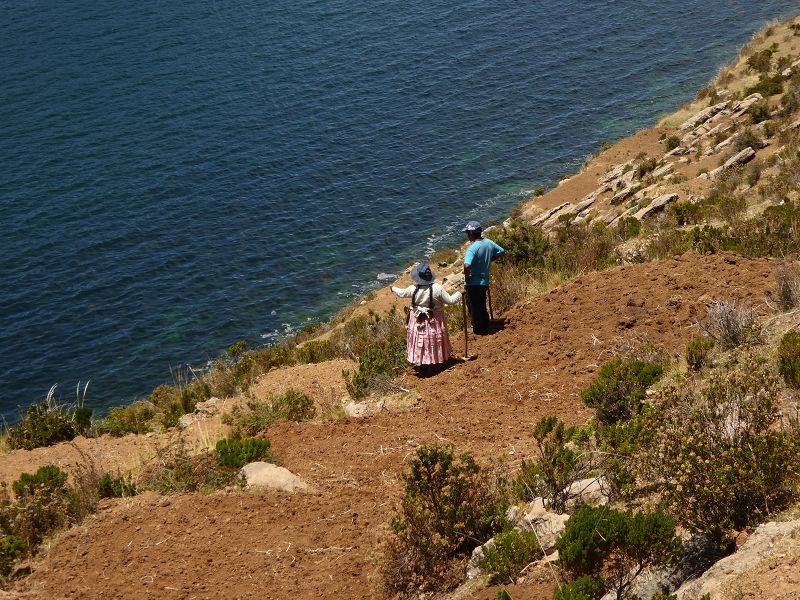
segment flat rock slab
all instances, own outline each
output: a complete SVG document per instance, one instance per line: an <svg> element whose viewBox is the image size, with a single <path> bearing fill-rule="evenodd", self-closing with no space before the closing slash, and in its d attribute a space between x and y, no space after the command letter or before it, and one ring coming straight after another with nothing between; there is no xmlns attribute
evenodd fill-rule
<svg viewBox="0 0 800 600"><path fill-rule="evenodd" d="M242 468L242 473L246 479L248 487L264 487L281 490L289 492L293 492L299 489L303 490L308 489L308 484L303 480L286 469L270 463L264 462L254 462L246 465Z"/></svg>

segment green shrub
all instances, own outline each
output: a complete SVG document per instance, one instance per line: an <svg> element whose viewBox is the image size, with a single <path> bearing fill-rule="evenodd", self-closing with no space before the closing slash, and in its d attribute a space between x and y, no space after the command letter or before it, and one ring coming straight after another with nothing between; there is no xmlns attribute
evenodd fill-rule
<svg viewBox="0 0 800 600"><path fill-rule="evenodd" d="M670 136L665 139L665 143L666 151L669 152L680 146L681 142L681 138L677 136Z"/></svg>
<svg viewBox="0 0 800 600"><path fill-rule="evenodd" d="M756 525L796 499L800 476L800 436L783 422L779 406L780 385L763 360L748 354L734 357L738 364L726 365L712 372L702 386L674 385L661 390L655 401L654 410L646 415L641 437L642 447L638 460L643 478L654 483L662 493L665 504L682 526L690 531L710 534L723 544L743 528Z"/></svg>
<svg viewBox="0 0 800 600"><path fill-rule="evenodd" d="M567 522L564 532L556 542L560 563L576 577L605 575L609 587L617 592L617 598L624 597L633 582L643 569L653 566L672 563L682 552L682 542L675 534L675 525L671 518L661 512L634 514L630 512L620 512L605 506L595 507L584 506L578 509Z"/></svg>
<svg viewBox="0 0 800 600"><path fill-rule="evenodd" d="M495 600L512 600L511 596L506 589L505 590L504 588L497 592L497 593L495 597Z"/></svg>
<svg viewBox="0 0 800 600"><path fill-rule="evenodd" d="M778 371L783 377L787 384L796 389L800 388L800 332L796 330L790 330L781 339L778 349Z"/></svg>
<svg viewBox="0 0 800 600"><path fill-rule="evenodd" d="M755 93L759 93L765 98L783 93L783 86L784 78L779 74L772 76L762 76L756 84L746 89L745 95L750 95Z"/></svg>
<svg viewBox="0 0 800 600"><path fill-rule="evenodd" d="M625 217L617 221L614 225L617 234L623 241L637 237L641 232L642 225L640 221L634 217Z"/></svg>
<svg viewBox="0 0 800 600"><path fill-rule="evenodd" d="M540 227L533 226L513 218L508 226L494 230L486 235L505 249L503 262L525 269L539 268L544 266L545 256L549 248L549 242L547 236Z"/></svg>
<svg viewBox="0 0 800 600"><path fill-rule="evenodd" d="M241 468L252 462L261 461L274 462L270 452L270 444L269 440L261 438L249 438L244 440L236 439L222 439L217 442L215 450L215 454L217 465L230 467Z"/></svg>
<svg viewBox="0 0 800 600"><path fill-rule="evenodd" d="M571 484L585 476L585 469L580 458L580 454L572 444L578 431L575 427L567 427L555 416L541 418L532 432L537 445L538 456L535 462L523 461L519 472L512 485L512 490L517 497L524 501L531 501L534 497L542 496L552 511L561 512L565 510Z"/></svg>
<svg viewBox="0 0 800 600"><path fill-rule="evenodd" d="M639 361L625 361L615 358L601 367L597 376L590 386L582 392L581 396L584 403L588 406L596 409L598 422L608 424L624 421L639 413L647 389L661 377L663 370L661 366Z"/></svg>
<svg viewBox="0 0 800 600"><path fill-rule="evenodd" d="M532 531L524 531L515 529L506 532L500 533L493 538L493 543L483 549L483 556L479 563L480 567L489 572L494 574L500 582L509 583L514 583L517 578L529 564L543 557L543 553L538 541L536 533Z"/></svg>
<svg viewBox="0 0 800 600"><path fill-rule="evenodd" d="M275 418L283 418L292 421L299 422L313 419L316 415L316 411L313 400L301 391L290 388L281 395L271 397L271 408Z"/></svg>
<svg viewBox="0 0 800 600"><path fill-rule="evenodd" d="M463 566L472 550L506 528L507 522L505 515L508 503L504 485L482 471L469 454L455 455L452 446L419 446L410 464L410 471L404 476L405 488L400 513L392 519L393 536L390 541L383 581L391 593L428 590L443 591L457 586L463 576Z"/></svg>
<svg viewBox="0 0 800 600"><path fill-rule="evenodd" d="M713 338L699 337L695 337L688 343L685 354L688 367L693 371L699 371L706 365L710 353L714 347L715 343Z"/></svg>
<svg viewBox="0 0 800 600"><path fill-rule="evenodd" d="M108 434L115 437L121 437L130 433L141 434L152 431L152 424L156 414L153 405L146 401L139 401L127 406L112 407L106 417L99 422L97 426L99 432Z"/></svg>
<svg viewBox="0 0 800 600"><path fill-rule="evenodd" d="M16 502L11 502L6 490L0 500L0 529L21 539L28 552L34 552L46 536L63 527L73 519L73 493L67 482L67 474L54 465L47 465L39 468L34 474L23 473L12 485Z"/></svg>
<svg viewBox="0 0 800 600"><path fill-rule="evenodd" d="M768 48L749 56L746 62L749 68L759 73L765 74L769 72L771 68L771 59L773 51Z"/></svg>
<svg viewBox="0 0 800 600"><path fill-rule="evenodd" d="M352 373L348 370L343 371L346 388L350 396L356 401L364 398L374 391L384 391L390 387L392 379L406 366L406 348L405 337L386 340L382 343L365 348L359 357L357 369Z"/></svg>
<svg viewBox="0 0 800 600"><path fill-rule="evenodd" d="M134 483L128 478L121 475L113 476L107 473L101 476L98 482L98 498L112 498L131 497L137 495L138 492Z"/></svg>
<svg viewBox="0 0 800 600"><path fill-rule="evenodd" d="M605 583L601 577L588 575L583 576L568 584L559 586L555 591L553 596L553 600L598 600L604 596L607 590Z"/></svg>
<svg viewBox="0 0 800 600"><path fill-rule="evenodd" d="M75 438L77 434L76 426L74 420L51 401L49 397L29 406L19 424L9 428L7 434L7 443L11 449L25 449L30 450L38 447L49 446L62 441L69 441Z"/></svg>
<svg viewBox="0 0 800 600"><path fill-rule="evenodd" d="M638 490L636 483L635 468L636 457L641 450L641 443L640 439L643 416L649 411L646 406L640 415L623 422L603 426L596 430L597 442L603 457L603 470L606 480L610 485L610 491L623 497L634 496Z"/></svg>
<svg viewBox="0 0 800 600"><path fill-rule="evenodd" d="M657 166L657 162L655 158L645 158L641 162L637 168L636 173L637 177L641 179L654 170Z"/></svg>
<svg viewBox="0 0 800 600"><path fill-rule="evenodd" d="M24 550L24 544L19 538L13 535L5 535L0 538L0 577L7 577L11 572L17 559L21 556Z"/></svg>

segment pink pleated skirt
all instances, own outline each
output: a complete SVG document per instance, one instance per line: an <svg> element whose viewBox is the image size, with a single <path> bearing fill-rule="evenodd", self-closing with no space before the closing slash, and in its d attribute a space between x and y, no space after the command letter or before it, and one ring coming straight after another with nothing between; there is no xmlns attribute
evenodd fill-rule
<svg viewBox="0 0 800 600"><path fill-rule="evenodd" d="M433 318L420 325L416 320L412 311L409 315L407 341L407 361L415 365L421 365L440 364L446 362L452 353L452 349L449 337L444 313L440 311L433 311Z"/></svg>

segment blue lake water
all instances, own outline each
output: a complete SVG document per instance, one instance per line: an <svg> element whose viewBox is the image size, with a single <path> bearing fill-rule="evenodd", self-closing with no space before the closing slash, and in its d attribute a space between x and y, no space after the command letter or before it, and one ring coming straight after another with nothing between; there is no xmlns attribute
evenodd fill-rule
<svg viewBox="0 0 800 600"><path fill-rule="evenodd" d="M378 282L377 273L397 273L409 262L461 238L460 228L466 220L498 221L535 186L550 186L601 146L647 125L692 97L768 20L789 17L798 9L793 1L599 0L585 3L541 0L527 2L302 0L152 2L0 1L0 411L9 421L57 382L62 400L73 400L76 382L90 380L88 403L99 408L129 402L170 378L170 368L185 363L201 364L238 339L264 345L294 326L324 319Z"/></svg>

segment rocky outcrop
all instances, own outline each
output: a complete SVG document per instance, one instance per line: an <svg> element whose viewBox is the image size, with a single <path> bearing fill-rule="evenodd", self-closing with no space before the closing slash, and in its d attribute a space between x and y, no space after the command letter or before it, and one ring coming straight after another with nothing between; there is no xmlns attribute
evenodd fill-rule
<svg viewBox="0 0 800 600"><path fill-rule="evenodd" d="M698 578L681 586L676 593L679 600L694 600L708 594L712 600L736 597L737 589L741 597L766 598L762 591L754 590L752 595L744 596L740 590L754 574L762 570L769 571L774 570L774 565L792 555L795 561L800 560L800 520L783 522L771 522L760 525L750 537L734 554L720 560ZM797 598L800 594L800 569L792 568L779 578L777 572L774 578L774 588L770 594L769 598ZM786 595L779 595L778 587L782 587Z"/></svg>
<svg viewBox="0 0 800 600"><path fill-rule="evenodd" d="M636 219L641 220L645 218L650 217L656 213L661 211L669 204L679 199L679 194L672 193L674 194L665 194L655 199L648 205L637 212L633 215Z"/></svg>

